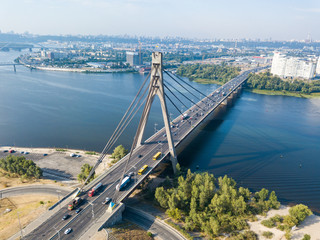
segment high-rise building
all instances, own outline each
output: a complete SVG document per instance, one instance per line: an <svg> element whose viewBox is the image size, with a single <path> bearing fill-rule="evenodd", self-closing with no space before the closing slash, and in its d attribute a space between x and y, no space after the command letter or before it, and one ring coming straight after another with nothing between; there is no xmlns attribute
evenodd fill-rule
<svg viewBox="0 0 320 240"><path fill-rule="evenodd" d="M136 52L126 52L126 61L132 66L140 65L139 64L139 54Z"/></svg>
<svg viewBox="0 0 320 240"><path fill-rule="evenodd" d="M316 65L314 61L315 60L300 59L302 58L293 57L289 57L285 55L278 52L275 52L273 58L271 70L271 73L278 76L283 77L301 78L310 79L314 78L316 69Z"/></svg>
<svg viewBox="0 0 320 240"><path fill-rule="evenodd" d="M317 63L316 70L316 74L319 75L320 75L320 58L319 56Z"/></svg>

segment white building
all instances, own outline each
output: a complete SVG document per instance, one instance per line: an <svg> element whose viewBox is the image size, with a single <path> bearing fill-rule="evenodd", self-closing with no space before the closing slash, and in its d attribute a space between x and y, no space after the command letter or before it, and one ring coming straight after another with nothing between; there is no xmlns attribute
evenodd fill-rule
<svg viewBox="0 0 320 240"><path fill-rule="evenodd" d="M285 77L300 78L310 79L314 78L316 69L316 65L314 61L312 60L308 60L295 57L289 57L285 55L275 51L272 63L271 72L272 74L277 75L281 77Z"/></svg>
<svg viewBox="0 0 320 240"><path fill-rule="evenodd" d="M319 75L320 75L320 58L319 56L317 63L316 70L316 74Z"/></svg>

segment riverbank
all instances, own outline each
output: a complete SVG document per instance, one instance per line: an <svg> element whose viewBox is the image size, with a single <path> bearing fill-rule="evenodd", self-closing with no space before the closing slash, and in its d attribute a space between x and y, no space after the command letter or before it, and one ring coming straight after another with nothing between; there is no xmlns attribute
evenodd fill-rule
<svg viewBox="0 0 320 240"><path fill-rule="evenodd" d="M271 232L274 234L272 239L280 240L285 238L284 236L285 232L278 229L274 227L270 228L264 226L260 223L264 220L269 219L277 214L282 216L289 215L289 211L290 207L285 205L281 205L281 207L277 210L273 209L267 212L266 216L257 215L257 221L253 222L249 222L250 231L251 230L258 234L258 239L265 239L262 234L265 232ZM314 214L307 217L301 224L297 226L295 230L291 231L292 235L291 240L301 240L305 234L310 234L311 238L316 240L319 239L320 233L320 216L314 215Z"/></svg>
<svg viewBox="0 0 320 240"><path fill-rule="evenodd" d="M286 91L267 90L263 89L250 89L246 88L243 90L258 94L274 96L287 96L303 98L320 98L320 92L318 93L313 93L307 94L294 92ZM201 84L213 84L222 85L224 84L220 82L215 80L209 79L195 79L194 81Z"/></svg>
<svg viewBox="0 0 320 240"><path fill-rule="evenodd" d="M53 67L49 67L51 66L44 67L28 64L21 61L18 62L22 64L22 65L28 68L33 69L41 70L46 71L52 71L69 72L88 73L128 73L137 72L133 69L99 69L86 67L82 68L71 68Z"/></svg>

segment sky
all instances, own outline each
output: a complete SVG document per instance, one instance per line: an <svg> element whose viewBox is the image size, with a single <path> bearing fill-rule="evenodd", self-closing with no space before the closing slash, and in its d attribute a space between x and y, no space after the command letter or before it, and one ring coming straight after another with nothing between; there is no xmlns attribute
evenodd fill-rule
<svg viewBox="0 0 320 240"><path fill-rule="evenodd" d="M320 18L320 0L314 0L152 0L28 0L0 0L0 32L6 32L13 31L17 33L28 32L34 34L64 35L68 34L77 35L121 35L158 37L174 36L203 39L235 39L246 38L257 39L290 40L294 39L299 40L307 39L308 33L313 40L320 40L320 32L319 28Z"/></svg>

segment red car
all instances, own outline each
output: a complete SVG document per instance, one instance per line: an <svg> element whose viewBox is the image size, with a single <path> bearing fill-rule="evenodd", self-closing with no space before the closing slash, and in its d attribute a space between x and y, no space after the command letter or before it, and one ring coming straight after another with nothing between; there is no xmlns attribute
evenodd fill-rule
<svg viewBox="0 0 320 240"><path fill-rule="evenodd" d="M12 149L8 151L10 152L8 153L14 153L16 151Z"/></svg>

